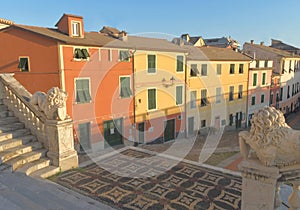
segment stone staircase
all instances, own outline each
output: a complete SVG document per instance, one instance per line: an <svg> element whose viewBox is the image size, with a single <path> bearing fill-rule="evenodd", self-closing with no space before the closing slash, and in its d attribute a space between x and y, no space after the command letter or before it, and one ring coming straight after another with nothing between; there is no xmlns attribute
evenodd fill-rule
<svg viewBox="0 0 300 210"><path fill-rule="evenodd" d="M7 107L0 100L0 171L6 170L10 170L13 172L17 172L36 177L46 178L60 172L60 168L55 166L51 166L51 161L46 156L47 150L43 147L42 143L38 142L36 137L30 133L30 130L25 128L24 124L19 121L17 117L14 116L13 112L9 111Z"/></svg>

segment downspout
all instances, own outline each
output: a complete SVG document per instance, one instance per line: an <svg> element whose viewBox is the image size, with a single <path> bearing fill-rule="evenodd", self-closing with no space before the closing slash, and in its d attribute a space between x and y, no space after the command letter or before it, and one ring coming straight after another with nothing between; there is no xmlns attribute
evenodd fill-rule
<svg viewBox="0 0 300 210"><path fill-rule="evenodd" d="M250 63L254 61L252 59L248 64L248 75L247 80L246 95L246 122L245 126L246 125L245 127L248 127L249 126L248 121L249 123L249 118L248 120L249 116L248 117L249 111L248 112L249 103L249 90L250 82L249 84L250 72Z"/></svg>
<svg viewBox="0 0 300 210"><path fill-rule="evenodd" d="M136 104L135 87L135 68L134 61L135 63L134 56L134 55L136 51L136 49L134 49L134 51L132 53L132 80L133 86L132 84L133 91L132 89L133 99L133 127L132 125L133 129L133 138L134 146L137 147L138 145L138 141L136 141L137 137L136 139Z"/></svg>
<svg viewBox="0 0 300 210"><path fill-rule="evenodd" d="M185 72L185 84L184 88L185 86L184 102L184 112L185 128L185 138L189 137L188 136L188 130L187 132L188 128L187 115L187 58L186 60L187 55L185 52L185 60L184 65L185 63L184 67L185 66L184 70Z"/></svg>

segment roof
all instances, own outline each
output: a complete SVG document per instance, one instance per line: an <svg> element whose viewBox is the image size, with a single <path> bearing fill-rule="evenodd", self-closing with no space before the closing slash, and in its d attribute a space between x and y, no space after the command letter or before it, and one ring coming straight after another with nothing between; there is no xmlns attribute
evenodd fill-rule
<svg viewBox="0 0 300 210"><path fill-rule="evenodd" d="M244 45L244 49L247 45L249 46L261 49L262 50L269 52L281 57L295 57L300 58L300 56L294 55L294 54L287 51L278 49L271 47L259 44L255 44L247 43L247 41Z"/></svg>
<svg viewBox="0 0 300 210"><path fill-rule="evenodd" d="M152 38L136 36L127 36L127 41L122 41L122 43L111 42L106 46L115 47L118 45L121 45L118 47L127 47L139 50L159 51L170 52L180 52L184 53L187 52L186 50L181 47L177 45L172 43L165 39Z"/></svg>
<svg viewBox="0 0 300 210"><path fill-rule="evenodd" d="M184 46L182 47L189 51L188 60L197 60L202 61L206 60L217 61L252 61L250 60L252 59L247 56L228 48L207 47L200 47L188 46Z"/></svg>
<svg viewBox="0 0 300 210"><path fill-rule="evenodd" d="M239 43L237 41L230 38L224 37L220 37L222 38L214 38L208 39L204 39L205 44L208 46L209 46L223 47L221 48L226 47L233 45L239 46Z"/></svg>
<svg viewBox="0 0 300 210"><path fill-rule="evenodd" d="M59 31L58 29L41 27L34 26L18 25L14 25L10 27L15 27L20 29L23 30L29 31L43 36L54 39L58 41L63 42L67 44L79 45L90 46L102 46L112 41L114 41L114 39L104 34L99 33L95 32L89 32L85 33L85 37L83 38L73 38ZM97 36L95 37L94 33L97 33Z"/></svg>
<svg viewBox="0 0 300 210"><path fill-rule="evenodd" d="M66 44L75 45L90 46L101 47L105 46L109 47L118 48L134 49L143 50L155 51L176 52L185 52L187 51L178 46L164 39L150 38L134 36L127 36L127 41L123 41L119 39L110 36L104 33L96 32L85 32L85 38L74 38L67 35L55 28L49 28L33 26L19 25L16 24L11 26L19 29L28 31L62 42Z"/></svg>
<svg viewBox="0 0 300 210"><path fill-rule="evenodd" d="M293 46L282 42L283 41L272 39L272 45L271 43L270 47L279 49L283 50L294 51L300 50L299 48Z"/></svg>

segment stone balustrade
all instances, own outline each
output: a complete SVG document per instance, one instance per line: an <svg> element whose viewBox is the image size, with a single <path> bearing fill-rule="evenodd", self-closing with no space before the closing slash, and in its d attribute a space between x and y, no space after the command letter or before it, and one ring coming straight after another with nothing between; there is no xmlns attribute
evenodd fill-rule
<svg viewBox="0 0 300 210"><path fill-rule="evenodd" d="M19 118L20 122L24 123L25 127L30 130L32 134L36 136L39 142L41 142L48 151L47 155L51 160L53 165L58 166L63 170L67 170L71 168L78 167L78 158L77 153L74 148L72 121L70 118L63 120L58 120L48 119L46 115L29 102L32 96L13 76L13 74L0 74L0 98L3 102L14 115Z"/></svg>

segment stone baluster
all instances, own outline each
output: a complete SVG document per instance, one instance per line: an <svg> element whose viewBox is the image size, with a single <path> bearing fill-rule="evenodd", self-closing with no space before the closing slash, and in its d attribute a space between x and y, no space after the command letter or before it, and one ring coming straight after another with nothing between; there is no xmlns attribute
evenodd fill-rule
<svg viewBox="0 0 300 210"><path fill-rule="evenodd" d="M274 208L275 210L279 210L279 208L280 208L282 204L282 200L280 194L281 187L282 183L281 182L277 182L277 184L275 194L275 201Z"/></svg>
<svg viewBox="0 0 300 210"><path fill-rule="evenodd" d="M299 189L300 181L294 181L293 183L292 181L293 187L293 189L291 194L288 199L290 206L289 210L298 210L296 209L300 208L300 200Z"/></svg>

